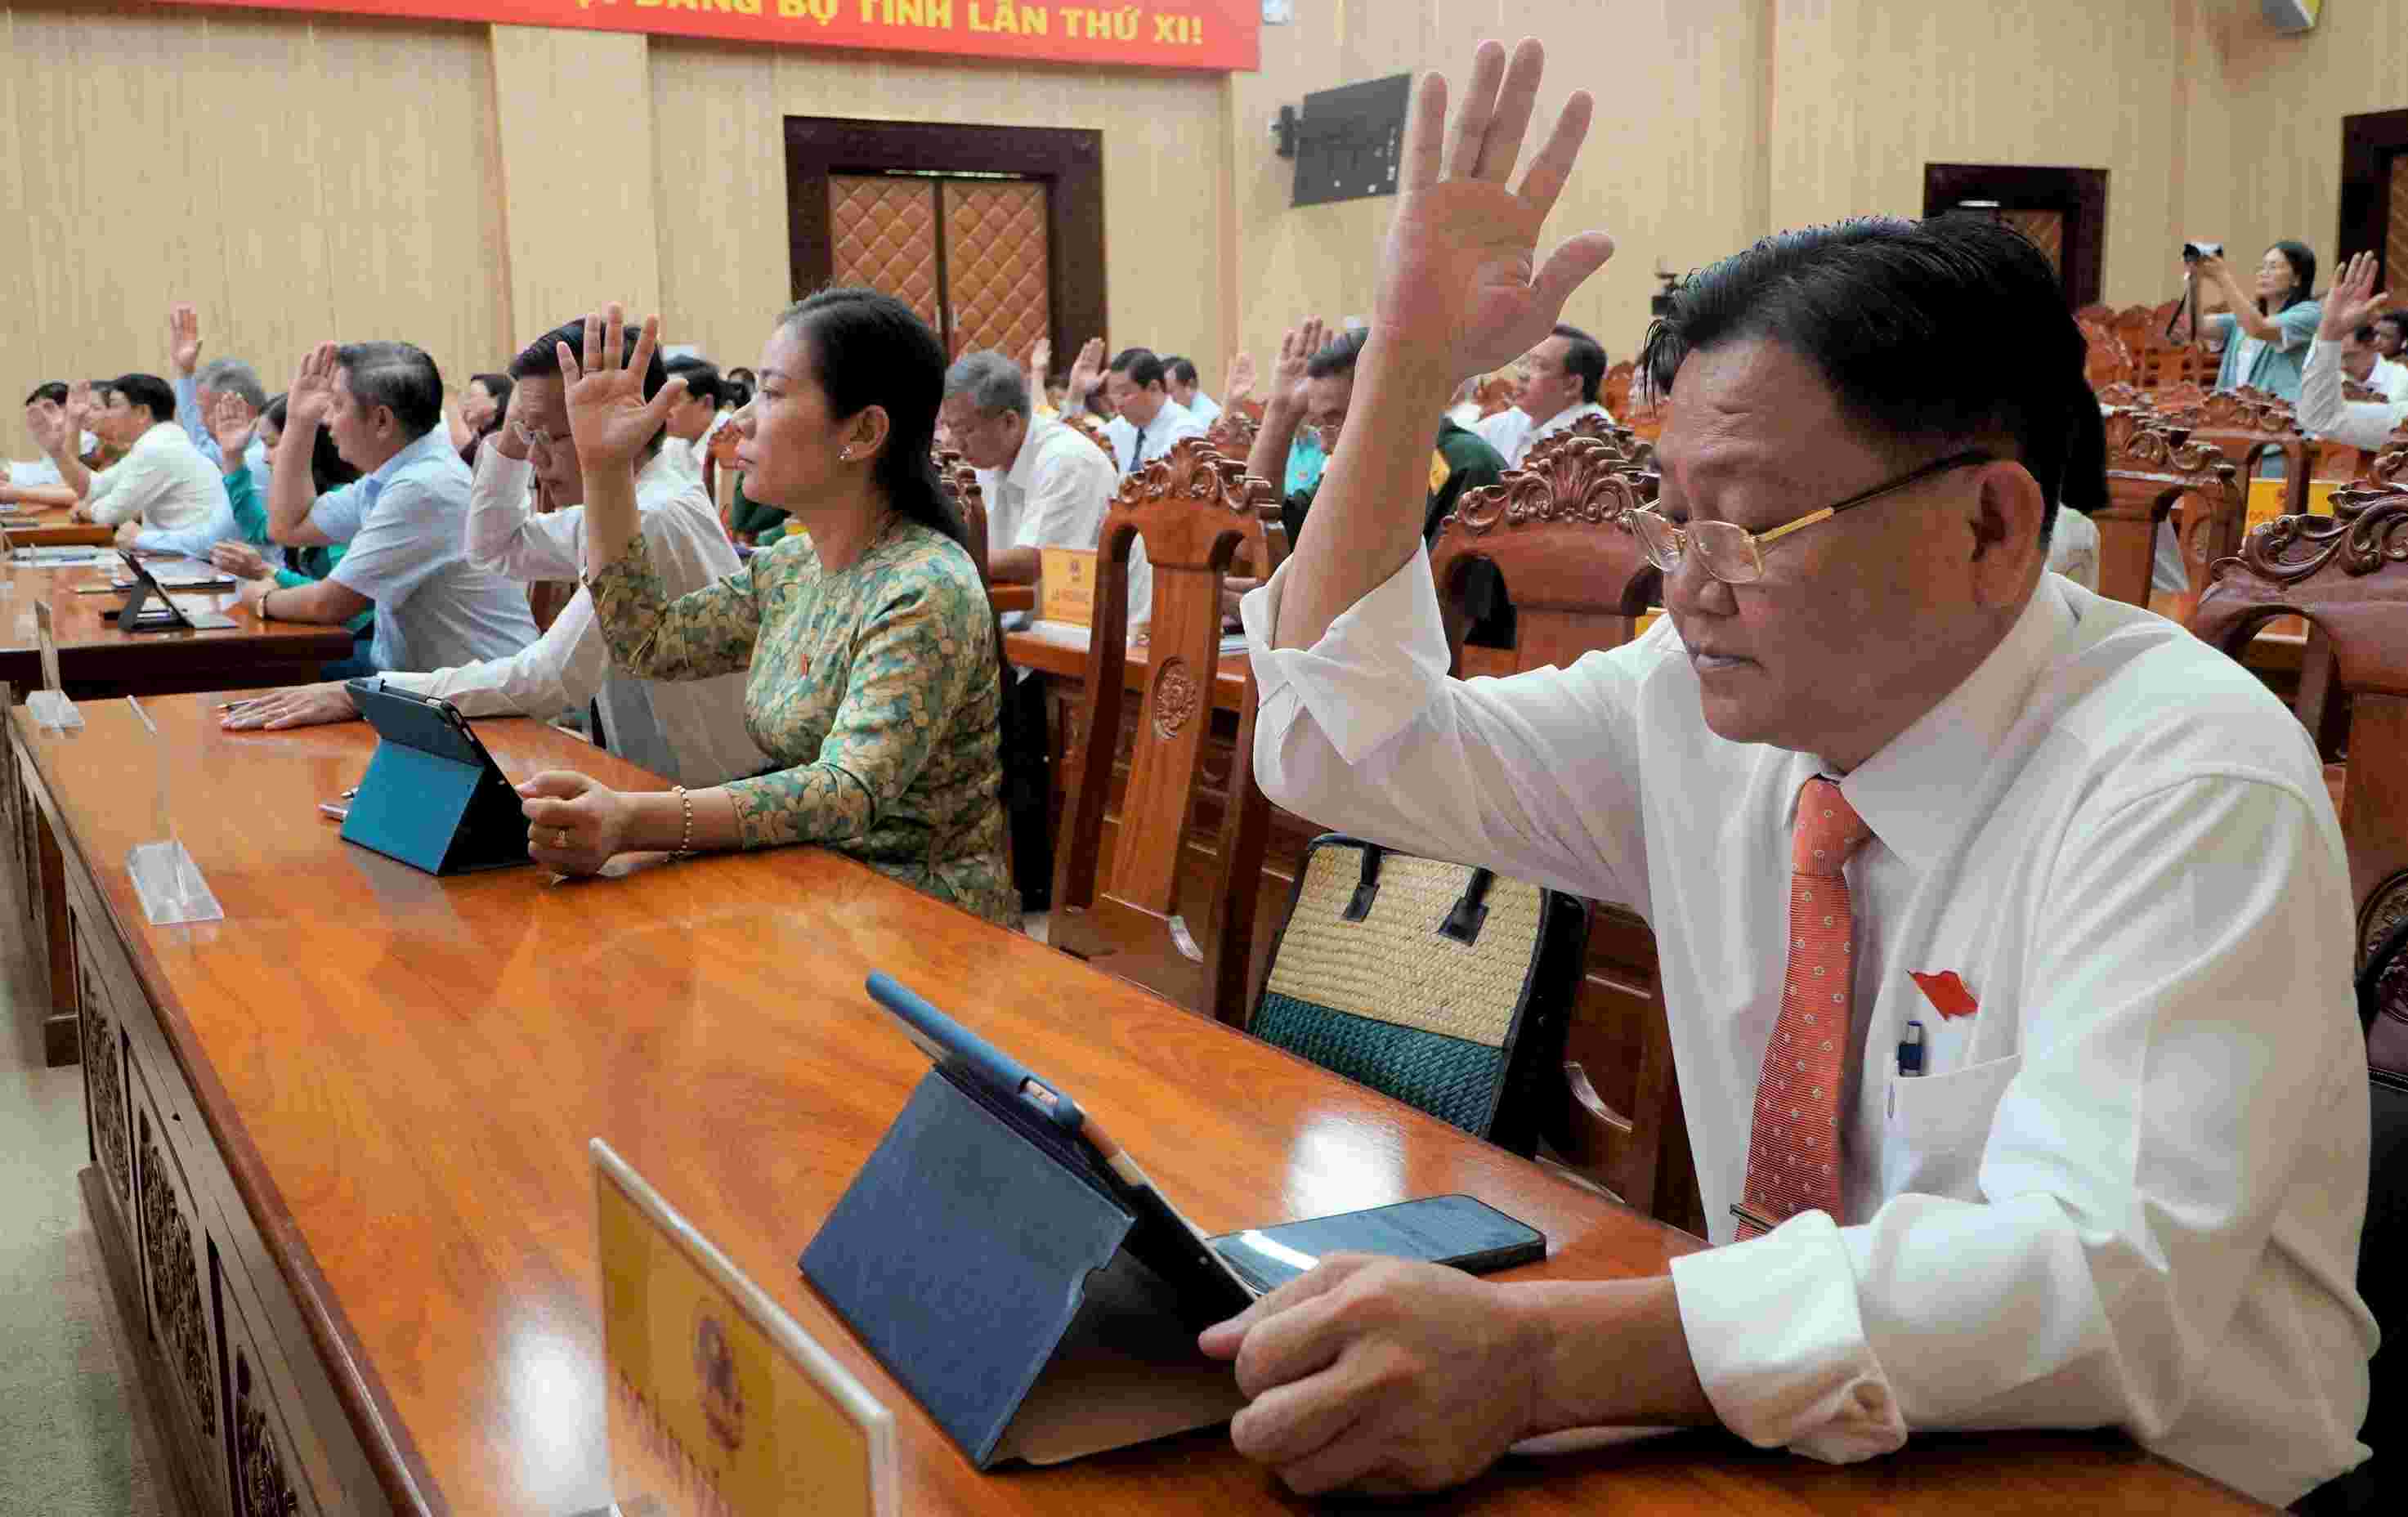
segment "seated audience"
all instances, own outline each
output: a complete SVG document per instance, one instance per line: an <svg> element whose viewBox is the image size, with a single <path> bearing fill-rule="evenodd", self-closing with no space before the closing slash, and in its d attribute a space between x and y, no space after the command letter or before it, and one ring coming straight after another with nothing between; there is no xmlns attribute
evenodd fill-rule
<svg viewBox="0 0 2408 1517"><path fill-rule="evenodd" d="M2403 345L2408 345L2408 313L2398 311L2384 311L2373 318L2376 349L2381 358L2389 363L2408 365L2408 358L2403 358Z"/></svg>
<svg viewBox="0 0 2408 1517"><path fill-rule="evenodd" d="M2285 240L2269 247L2257 268L2254 297L2243 290L2238 277L2222 256L2202 258L2192 267L2204 301L2213 293L2229 308L2200 318L2199 338L2211 351L2222 351L2214 390L2228 390L2248 385L2286 400L2297 399L2307 348L2319 322L2322 307L2312 294L2317 262L2312 250L2298 241Z"/></svg>
<svg viewBox="0 0 2408 1517"><path fill-rule="evenodd" d="M279 448L287 412L283 395L274 397L253 422L239 396L221 395L211 427L220 446L220 465L239 536L216 544L208 554L213 564L243 580L272 580L276 585L297 589L322 580L345 553L345 544L286 550L268 536L266 507L246 461L253 443L263 444L271 455ZM313 490L321 495L356 481L360 472L342 461L330 435L321 430L309 461ZM361 612L346 623L356 636L369 630L373 609Z"/></svg>
<svg viewBox="0 0 2408 1517"><path fill-rule="evenodd" d="M403 342L324 343L306 356L286 396L287 412L268 500L269 535L275 542L294 547L349 545L325 580L299 588L251 580L240 591L244 605L261 618L340 625L374 606L373 639L362 653L325 671L328 679L382 671L425 671L509 657L538 636L523 588L469 563L462 552L471 479L443 427L441 376L425 351ZM322 427L362 479L329 493L316 494L309 465Z"/></svg>
<svg viewBox="0 0 2408 1517"><path fill-rule="evenodd" d="M0 461L0 502L56 508L72 507L77 497L62 484L57 465L46 456L27 461ZM28 436L36 439L36 452L42 449L38 439L46 432L45 419L64 407L70 390L64 381L48 381L36 386L26 397L24 409ZM100 440L87 430L78 436L78 454L87 460L87 467L101 466L93 459Z"/></svg>
<svg viewBox="0 0 2408 1517"><path fill-rule="evenodd" d="M1589 416L1613 419L1598 398L1608 366L1605 350L1580 328L1558 323L1546 339L1523 358L1519 366L1514 405L1473 424L1473 430L1504 459L1508 467L1519 467L1532 446Z"/></svg>
<svg viewBox="0 0 2408 1517"><path fill-rule="evenodd" d="M2387 445L2393 431L2408 422L2408 397L2381 402L2345 402L2342 385L2351 336L2363 328L2372 310L2386 297L2372 290L2379 268L2373 253L2359 253L2346 262L2326 298L2302 379L2297 408L2298 423L2306 434L2374 452Z"/></svg>
<svg viewBox="0 0 2408 1517"><path fill-rule="evenodd" d="M451 441L464 463L474 468L484 442L502 425L508 410L513 382L507 374L482 373L472 375L456 407L447 408L446 422Z"/></svg>
<svg viewBox="0 0 2408 1517"><path fill-rule="evenodd" d="M169 322L172 383L177 406L177 420L208 463L221 465L211 422L222 395L234 394L255 415L266 405L266 395L253 366L239 359L225 358L201 364L202 341L196 306L182 302L171 307ZM254 439L248 464L264 497L271 472L269 450Z"/></svg>
<svg viewBox="0 0 2408 1517"><path fill-rule="evenodd" d="M1106 369L1102 389L1111 401L1114 416L1105 429L1114 448L1114 457L1123 475L1135 472L1167 453L1180 439L1203 436L1205 429L1196 417L1169 396L1165 365L1150 350L1131 347L1115 355Z"/></svg>
<svg viewBox="0 0 2408 1517"><path fill-rule="evenodd" d="M1163 359L1171 398L1195 416L1199 423L1209 429L1222 413L1223 407L1200 391L1198 371L1191 359L1183 356L1169 356Z"/></svg>
<svg viewBox="0 0 2408 1517"><path fill-rule="evenodd" d="M536 859L566 873L593 873L622 851L757 848L812 841L840 851L903 882L1006 925L1020 914L1005 854L998 729L1003 671L994 613L929 455L946 366L940 342L899 300L865 289L824 290L781 315L766 345L758 394L738 422L748 492L791 511L803 527L712 585L671 599L636 518L635 462L677 402L674 379L647 403L640 379L658 341L655 317L624 365L620 308L586 321L580 355L562 346L566 403L584 485L585 579L616 665L647 680L700 680L749 670L746 708L753 738L781 769L706 790L621 794L578 773L548 771L521 785Z"/></svg>
<svg viewBox="0 0 2408 1517"><path fill-rule="evenodd" d="M724 382L716 365L699 357L685 356L666 361L666 372L684 381L684 393L672 410L660 452L673 469L689 477L698 487L704 476L703 442L719 427Z"/></svg>
<svg viewBox="0 0 2408 1517"><path fill-rule="evenodd" d="M2055 500L2069 500L2069 422L2096 405L2058 277L2027 239L1986 219L1865 220L1773 236L1687 280L1648 338L1647 365L1668 392L1660 501L1632 521L1664 576L1667 617L1627 646L1511 678L1453 681L1421 537L1426 427L1458 379L1530 345L1612 245L1584 233L1541 262L1534 246L1593 108L1578 93L1515 192L1503 182L1539 82L1538 45L1525 42L1498 99L1503 50L1484 44L1462 109L1488 126L1440 137L1440 90L1424 81L1348 430L1304 540L1242 608L1261 692L1254 769L1270 799L1326 827L1632 907L1651 920L1712 1247L1651 1278L1514 1284L1367 1256L1326 1262L1202 1337L1254 1400L1231 1424L1235 1444L1302 1491L1426 1487L1466 1480L1518 1438L1559 1429L1720 1423L1754 1444L1844 1463L1891 1453L1918 1429L2109 1426L2267 1503L2288 1503L2360 1462L2375 1324L2353 1288L2370 1159L2366 1058L2352 994L2350 866L2312 742L2256 678L2174 625L2042 572ZM1892 1054L1919 1033L1919 1073Z"/></svg>
<svg viewBox="0 0 2408 1517"><path fill-rule="evenodd" d="M2377 328L2370 322L2352 329L2343 338L2340 353L2342 370L2345 379L2377 392L2387 401L2408 400L2408 366L2381 357L2376 338ZM2325 304L2331 305L2329 294Z"/></svg>
<svg viewBox="0 0 2408 1517"><path fill-rule="evenodd" d="M1111 462L1089 440L1060 422L1036 420L1024 371L999 352L975 352L957 360L945 374L941 415L965 460L977 471L989 522L988 571L992 581L1027 583L1038 580L1042 547L1095 548L1118 481Z"/></svg>
<svg viewBox="0 0 2408 1517"><path fill-rule="evenodd" d="M602 745L624 759L696 787L757 774L768 762L747 733L743 675L692 681L647 681L615 669L588 591L580 586L539 638L512 656L423 673L388 673L384 684L449 700L469 716L518 713L544 718L597 708ZM565 404L556 345L583 340L582 319L546 334L512 361L513 408L504 426L494 431L476 470L466 539L471 563L521 582L578 579L583 556L583 480ZM668 594L701 591L740 565L698 485L666 456L666 430L636 454L636 507L646 548ZM359 713L344 682L289 689L251 702L224 719L228 728L281 728L355 719ZM656 356L644 373L645 399L658 394L669 375ZM532 486L539 480L558 508L539 516L528 508Z"/></svg>
<svg viewBox="0 0 2408 1517"><path fill-rule="evenodd" d="M174 392L163 379L146 374L127 374L107 383L104 405L89 383L74 386L64 408L35 408L39 440L58 471L64 487L77 494L72 518L120 528L119 544L205 554L209 543L235 531L231 513L215 470L176 422ZM88 426L125 451L121 462L93 473L72 448Z"/></svg>

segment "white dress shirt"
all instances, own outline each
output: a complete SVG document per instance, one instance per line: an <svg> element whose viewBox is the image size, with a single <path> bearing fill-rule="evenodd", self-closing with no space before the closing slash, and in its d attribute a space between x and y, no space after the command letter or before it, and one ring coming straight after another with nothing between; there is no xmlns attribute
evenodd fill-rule
<svg viewBox="0 0 2408 1517"><path fill-rule="evenodd" d="M1189 436L1202 436L1207 429L1193 414L1175 401L1167 398L1141 432L1125 415L1115 416L1105 427L1113 449L1113 457L1123 474L1130 473L1165 455L1178 441Z"/></svg>
<svg viewBox="0 0 2408 1517"><path fill-rule="evenodd" d="M1479 422L1471 429L1503 457L1508 467L1519 467L1531 447L1589 416L1598 416L1612 423L1612 415L1600 403L1589 402L1562 409L1541 424L1516 405Z"/></svg>
<svg viewBox="0 0 2408 1517"><path fill-rule="evenodd" d="M1008 470L979 470L977 475L987 508L990 553L997 553L1016 549L1052 547L1094 549L1119 481L1112 465L1088 437L1066 423L1031 419L1021 448Z"/></svg>
<svg viewBox="0 0 2408 1517"><path fill-rule="evenodd" d="M111 527L139 517L148 527L175 531L204 527L224 507L225 494L222 475L194 447L181 427L171 421L157 422L144 433L118 464L93 473L83 499L93 522Z"/></svg>
<svg viewBox="0 0 2408 1517"><path fill-rule="evenodd" d="M2313 343L2302 376L2296 415L2300 430L2310 435L2372 451L2384 448L2391 432L2408 419L2408 402L2353 402L2343 399L2342 343L2319 338Z"/></svg>
<svg viewBox="0 0 2408 1517"><path fill-rule="evenodd" d="M1195 392L1192 401L1180 403L1208 430L1222 414L1223 407L1201 390L1199 386Z"/></svg>
<svg viewBox="0 0 2408 1517"><path fill-rule="evenodd" d="M2378 355L2367 382L2389 400L2395 402L2408 401L2408 365Z"/></svg>
<svg viewBox="0 0 2408 1517"><path fill-rule="evenodd" d="M693 682L640 680L614 667L588 591L581 584L542 637L513 657L390 680L415 692L451 698L469 716L518 711L543 717L595 700L600 707L607 747L620 757L695 788L758 774L772 765L752 742L746 723L744 672ZM583 507L538 515L531 508L532 465L490 447L480 450L466 526L466 556L480 569L514 581L582 580ZM740 562L699 487L658 452L637 475L637 508L651 559L671 599L700 589L738 571Z"/></svg>
<svg viewBox="0 0 2408 1517"><path fill-rule="evenodd" d="M2055 507L2048 549L2047 565L2050 570L2064 576L2087 590L2097 591L2100 536L2095 523L2080 511L2059 505Z"/></svg>
<svg viewBox="0 0 2408 1517"><path fill-rule="evenodd" d="M1784 980L1790 842L1798 788L1824 767L1813 755L1720 739L1704 723L1698 679L1668 617L1628 646L1509 679L1453 681L1426 555L1421 551L1304 651L1271 649L1286 569L1241 603L1261 698L1254 766L1268 796L1321 824L1631 907L1654 923L1675 1063L1714 1248L1670 1266L1695 1368L1722 1422L1753 1442L1842 1462L1896 1450L1913 1428L2121 1425L2146 1446L2271 1502L2286 1502L2358 1462L2375 1326L2353 1289L2369 1165L2367 1074L2352 994L2348 864L2315 753L2301 727L2251 674L2169 622L2045 576L2001 645L1945 700L1841 782L1872 837L1845 868L1856 918L1849 1084L1842 1090L1844 1219L1810 1210L1753 1242L1728 1243L1744 1179L1752 1108ZM1971 1016L1942 1017L1908 973L1956 971L1979 1003ZM1927 1074L1899 1079L1894 1053L1911 1019L1923 1025Z"/></svg>
<svg viewBox="0 0 2408 1517"><path fill-rule="evenodd" d="M703 477L703 442L692 442L671 436L664 436L655 456L657 460L666 462L675 472L699 486Z"/></svg>
<svg viewBox="0 0 2408 1517"><path fill-rule="evenodd" d="M56 464L46 456L32 460L9 460L6 482L12 485L29 488L63 485L64 480ZM79 458L89 456L98 445L98 438L89 431L80 433L78 452Z"/></svg>

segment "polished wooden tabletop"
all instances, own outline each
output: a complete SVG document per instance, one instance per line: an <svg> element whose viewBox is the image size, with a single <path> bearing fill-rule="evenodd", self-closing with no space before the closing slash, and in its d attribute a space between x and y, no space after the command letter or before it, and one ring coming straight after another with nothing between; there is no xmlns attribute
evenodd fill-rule
<svg viewBox="0 0 2408 1517"><path fill-rule="evenodd" d="M1083 630L1049 623L1039 629L1008 632L1005 637L1006 657L1015 668L1028 669L1062 679L1084 680L1090 651ZM1241 700L1249 655L1240 651L1222 654L1216 666L1213 694L1215 707L1235 711ZM1135 641L1127 650L1126 666L1127 689L1141 690L1150 663L1150 644Z"/></svg>
<svg viewBox="0 0 2408 1517"><path fill-rule="evenodd" d="M0 677L22 691L39 686L38 650L33 607L39 601L50 604L64 680L75 695L80 686L108 693L194 690L195 680L282 683L297 671L313 679L318 665L351 656L354 639L346 627L264 621L241 608L233 591L176 593L174 600L188 610L222 612L236 622L230 629L122 632L103 614L122 606L124 592L83 594L80 588L108 585L115 560L107 565L53 567L10 562L0 565ZM277 677L243 680L240 671L251 665L274 665Z"/></svg>
<svg viewBox="0 0 2408 1517"><path fill-rule="evenodd" d="M362 1433L407 1505L462 1512L567 1513L607 1499L593 1181L584 1144L599 1134L896 1410L905 1512L1310 1511L1211 1431L1046 1469L974 1470L801 1281L794 1262L927 1067L861 989L867 972L883 968L1056 1081L1113 1127L1196 1222L1214 1232L1460 1190L1486 1199L1545 1233L1550 1257L1521 1279L1656 1273L1697 1242L1412 1111L827 852L805 848L635 866L618 877L564 883L529 868L438 880L341 842L315 803L359 780L375 739L358 723L277 734L225 734L208 696L146 702L173 754L179 833L225 909L222 923L148 926L121 863L148 829L153 753L122 702L90 708L81 734L16 726L58 809L65 845L93 871L217 1141L297 1295L356 1364L359 1404L389 1410L390 1436ZM1441 1504L1450 1512L2025 1510L2049 1504L2114 1511L2245 1510L2240 1499L2106 1433L1919 1438L1898 1456L1844 1468L1749 1449L1716 1432L1616 1450L1507 1464ZM623 786L660 783L540 724L516 720L476 724L508 773L574 766Z"/></svg>
<svg viewBox="0 0 2408 1517"><path fill-rule="evenodd" d="M114 540L114 528L71 520L68 508L60 508L0 512L0 529L5 529L14 546L57 546L107 545Z"/></svg>

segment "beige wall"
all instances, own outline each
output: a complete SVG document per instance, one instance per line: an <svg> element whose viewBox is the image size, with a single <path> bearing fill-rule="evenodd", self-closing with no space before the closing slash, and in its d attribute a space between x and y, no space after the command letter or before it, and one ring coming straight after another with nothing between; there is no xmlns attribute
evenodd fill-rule
<svg viewBox="0 0 2408 1517"><path fill-rule="evenodd" d="M2335 0L2315 36L2276 38L2246 0L2028 0L2013 7L1844 0L1298 0L1297 24L1264 29L1261 72L1221 78L769 50L676 39L221 10L108 10L70 0L0 0L0 203L28 211L20 255L0 262L0 341L17 380L161 365L165 304L190 297L205 309L210 351L254 357L273 388L318 336L407 336L430 347L453 379L501 360L542 325L605 297L660 307L670 336L726 360L750 360L789 289L781 116L802 114L1094 128L1105 133L1111 338L1195 353L1215 387L1227 352L1241 343L1264 357L1298 314L1365 315L1389 200L1291 209L1292 163L1274 156L1266 126L1280 106L1320 87L1462 62L1482 36L1543 35L1554 54L1542 121L1579 85L1598 95L1598 123L1549 236L1600 225L1621 249L1569 312L1624 357L1643 328L1653 266L1688 270L1772 230L1868 210L1916 212L1927 160L2073 165L2111 171L2105 296L2117 304L2165 296L2182 236L2221 236L2240 249L2302 235L2331 265L2340 115L2408 102L2408 34L2373 0Z"/></svg>

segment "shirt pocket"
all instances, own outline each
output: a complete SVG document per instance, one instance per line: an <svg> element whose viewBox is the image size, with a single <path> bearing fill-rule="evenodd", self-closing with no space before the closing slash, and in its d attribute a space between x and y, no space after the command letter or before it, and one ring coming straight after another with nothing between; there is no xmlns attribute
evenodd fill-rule
<svg viewBox="0 0 2408 1517"><path fill-rule="evenodd" d="M1907 1078L1891 1069L1885 1190L1888 1195L1910 1192L1969 1200L1980 1199L1976 1177L1997 1107L2023 1062L2019 1052L1940 1074Z"/></svg>

